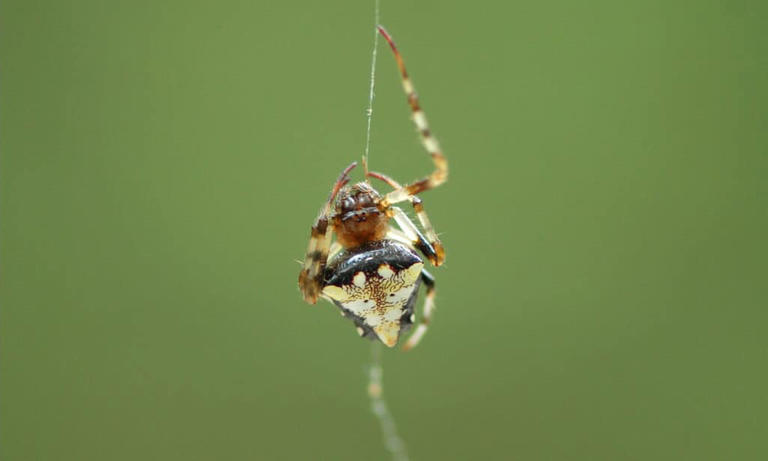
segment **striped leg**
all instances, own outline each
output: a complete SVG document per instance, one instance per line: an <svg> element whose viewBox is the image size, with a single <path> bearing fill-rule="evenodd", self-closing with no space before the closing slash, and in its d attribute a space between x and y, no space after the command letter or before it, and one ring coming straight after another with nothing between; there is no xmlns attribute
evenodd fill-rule
<svg viewBox="0 0 768 461"><path fill-rule="evenodd" d="M298 283L305 301L311 304L315 304L322 289L324 272L330 250L333 231L333 226L329 224L329 216L334 199L340 190L349 180L348 174L351 169L355 167L357 163L351 163L341 174L334 185L328 199L311 229L311 235L303 267L300 273Z"/></svg>
<svg viewBox="0 0 768 461"><path fill-rule="evenodd" d="M405 233L398 229L392 226L390 226L387 231L386 238L390 240L394 240L408 246L414 245L412 239L408 237Z"/></svg>
<svg viewBox="0 0 768 461"><path fill-rule="evenodd" d="M436 233L423 207L421 199L412 195L407 198L411 203L418 219L426 235L426 240L421 234L412 222L403 211L396 207L392 207L395 213L394 217L403 231L409 235L413 235L420 238L421 245L427 244L429 252L422 248L416 239L411 242L428 257L434 266L439 266L444 262L445 256L445 250ZM367 175L381 180L387 183L397 191L402 189L401 185L396 181L388 176L377 172L369 172ZM414 232L409 232L406 227L412 228Z"/></svg>
<svg viewBox="0 0 768 461"><path fill-rule="evenodd" d="M419 221L426 234L427 239L434 249L435 255L434 259L430 258L430 260L434 266L439 266L445 261L445 250L434 229L423 207L421 199L415 196L411 196L412 205Z"/></svg>
<svg viewBox="0 0 768 461"><path fill-rule="evenodd" d="M421 277L423 282L426 287L426 296L422 314L419 323L414 332L409 338L402 348L403 352L409 350L418 345L422 338L426 332L431 321L431 317L435 307L434 300L436 292L435 287L435 281L432 275L425 270L422 270Z"/></svg>
<svg viewBox="0 0 768 461"><path fill-rule="evenodd" d="M437 240L428 240L419 230L402 209L395 207L391 207L394 213L394 218L398 225L416 248L429 259L433 265L438 266L443 263L444 255L444 251L441 243ZM430 231L434 234L434 230ZM439 248L440 252L436 249Z"/></svg>
<svg viewBox="0 0 768 461"><path fill-rule="evenodd" d="M438 143L431 133L424 113L419 104L418 98L413 85L408 75L402 58L392 38L384 28L379 25L378 29L381 34L388 42L395 56L396 61L401 74L402 82L412 113L412 117L420 136L421 142L433 160L436 169L428 176L404 187L391 192L383 200L386 205L407 200L409 195L413 195L438 186L446 181L448 173L447 161L442 153Z"/></svg>

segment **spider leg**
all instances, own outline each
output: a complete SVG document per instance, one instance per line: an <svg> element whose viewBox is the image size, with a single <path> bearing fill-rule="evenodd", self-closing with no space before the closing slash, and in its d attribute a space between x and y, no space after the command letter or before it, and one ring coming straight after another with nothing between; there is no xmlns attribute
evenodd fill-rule
<svg viewBox="0 0 768 461"><path fill-rule="evenodd" d="M397 181L385 174L371 171L367 173L367 176L376 178L388 184L394 189L398 189L403 188Z"/></svg>
<svg viewBox="0 0 768 461"><path fill-rule="evenodd" d="M445 250L436 233L423 207L421 199L413 195L406 197L411 203L418 219L426 235L426 240L418 231L412 222L403 211L396 207L392 207L395 211L395 218L399 225L406 233L410 235L405 227L410 227L414 229L414 237L419 237L420 245L415 239L411 242L418 247L430 260L436 266L441 265L445 258ZM390 177L384 174L376 172L369 172L367 175L381 180L397 190L401 188L400 184ZM426 249L431 251L425 251L422 247Z"/></svg>
<svg viewBox="0 0 768 461"><path fill-rule="evenodd" d="M406 245L407 246L412 246L413 242L405 233L398 229L390 225L385 238L396 241Z"/></svg>
<svg viewBox="0 0 768 461"><path fill-rule="evenodd" d="M337 241L334 241L330 247L329 254L329 258L332 258L343 249L342 245Z"/></svg>
<svg viewBox="0 0 768 461"><path fill-rule="evenodd" d="M423 207L421 199L415 196L411 196L411 202L417 217L426 234L426 236L434 251L435 255L434 259L430 258L430 261L436 266L441 265L445 259L445 250L434 229Z"/></svg>
<svg viewBox="0 0 768 461"><path fill-rule="evenodd" d="M444 259L444 250L441 243L434 234L434 230L430 227L428 231L434 236L434 240L426 238L401 208L397 207L391 207L394 219L415 248L416 248L429 259L431 263L435 266L441 265ZM426 217L422 209L422 214Z"/></svg>
<svg viewBox="0 0 768 461"><path fill-rule="evenodd" d="M405 351L409 350L418 345L422 338L426 332L431 321L432 313L435 307L434 299L436 294L435 283L434 277L425 270L422 270L421 275L422 280L426 288L426 296L422 314L419 322L413 334L408 338L407 342L403 345L402 350Z"/></svg>
<svg viewBox="0 0 768 461"><path fill-rule="evenodd" d="M388 42L394 54L401 75L402 85L412 112L412 117L424 147L431 157L436 169L428 176L389 193L383 200L385 206L407 200L409 195L414 195L438 186L446 181L448 173L448 165L436 139L431 133L424 113L420 106L415 89L406 70L404 62L392 38L384 28L379 25L378 29L381 34Z"/></svg>
<svg viewBox="0 0 768 461"><path fill-rule="evenodd" d="M331 246L333 231L333 226L328 224L331 207L336 196L341 189L349 180L348 174L350 170L356 166L356 162L348 166L341 174L335 183L327 200L311 229L311 235L303 266L298 279L299 287L306 303L315 304L322 289L324 272Z"/></svg>

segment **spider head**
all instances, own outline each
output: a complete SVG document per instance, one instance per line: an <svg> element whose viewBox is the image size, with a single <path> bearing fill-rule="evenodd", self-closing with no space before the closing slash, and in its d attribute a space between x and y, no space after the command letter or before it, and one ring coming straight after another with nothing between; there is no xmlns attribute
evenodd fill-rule
<svg viewBox="0 0 768 461"><path fill-rule="evenodd" d="M334 221L339 242L346 248L355 247L365 242L383 239L386 234L388 216L377 207L381 198L380 194L367 183L362 182L349 187L345 187L340 193L336 205L336 210Z"/></svg>

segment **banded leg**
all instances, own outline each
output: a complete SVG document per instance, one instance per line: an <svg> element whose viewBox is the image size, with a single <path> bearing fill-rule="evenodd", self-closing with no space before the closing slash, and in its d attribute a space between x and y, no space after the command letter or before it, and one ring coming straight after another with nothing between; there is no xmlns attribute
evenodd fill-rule
<svg viewBox="0 0 768 461"><path fill-rule="evenodd" d="M443 262L436 250L431 241L427 240L424 236L406 214L403 210L397 207L390 207L394 214L394 218L400 228L411 241L411 244L416 247L419 251L427 257L433 265L438 266ZM437 243L442 250L442 246L439 241Z"/></svg>
<svg viewBox="0 0 768 461"><path fill-rule="evenodd" d="M379 25L378 30L383 37L387 40L394 54L401 75L402 85L412 112L412 117L424 147L432 158L435 169L429 176L391 192L384 197L383 202L387 205L408 200L408 195L414 195L438 186L446 181L448 173L447 161L442 152L436 139L431 133L424 113L420 106L415 89L406 70L404 62L392 38L384 28Z"/></svg>
<svg viewBox="0 0 768 461"><path fill-rule="evenodd" d="M407 198L411 203L418 219L426 235L426 241L432 249L429 254L417 245L417 240L412 242L429 258L433 265L438 266L444 262L445 256L445 250L436 233L423 207L421 199L412 195ZM411 227L415 230L414 234L424 240L424 238L412 222L403 211L396 207L392 207L394 210L396 220L401 229L408 233L404 226ZM401 189L400 184L389 176L376 172L369 172L368 175L381 180L385 182L395 189Z"/></svg>
<svg viewBox="0 0 768 461"><path fill-rule="evenodd" d="M415 196L411 196L411 202L417 217L421 225L425 232L428 239L434 250L435 254L434 260L430 259L434 266L439 266L445 261L445 250L434 229L423 207L421 199Z"/></svg>
<svg viewBox="0 0 768 461"><path fill-rule="evenodd" d="M406 233L390 225L385 238L397 241L410 247L414 247L417 249L429 259L433 258L435 254L431 245L419 232L415 238L413 232Z"/></svg>
<svg viewBox="0 0 768 461"><path fill-rule="evenodd" d="M408 237L405 233L398 229L392 226L390 226L387 232L386 237L387 239L394 240L408 246L414 245L412 239Z"/></svg>
<svg viewBox="0 0 768 461"><path fill-rule="evenodd" d="M328 199L312 227L310 239L302 270L299 275L298 283L305 301L311 304L315 304L322 289L324 272L330 250L333 231L333 227L329 223L329 216L334 199L340 190L349 180L348 174L350 170L356 166L356 162L348 166L341 174L334 185Z"/></svg>
<svg viewBox="0 0 768 461"><path fill-rule="evenodd" d="M423 282L426 287L426 295L423 309L420 320L413 334L408 339L402 348L403 352L409 350L418 345L426 332L431 321L432 314L435 307L434 300L436 293L434 277L425 270L422 270L421 277Z"/></svg>
<svg viewBox="0 0 768 461"><path fill-rule="evenodd" d="M330 247L329 254L329 259L332 258L344 248L342 246L338 241L334 241Z"/></svg>

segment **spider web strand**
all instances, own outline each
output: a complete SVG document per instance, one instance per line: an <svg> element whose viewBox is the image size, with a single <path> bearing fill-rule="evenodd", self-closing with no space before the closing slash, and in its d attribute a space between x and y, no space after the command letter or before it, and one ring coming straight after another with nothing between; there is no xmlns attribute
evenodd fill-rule
<svg viewBox="0 0 768 461"><path fill-rule="evenodd" d="M368 180L368 163L370 148L372 119L373 111L373 104L375 96L375 76L378 44L379 38L377 27L380 22L380 0L375 0L374 13L374 41L372 53L370 79L369 95L368 106L366 112L366 135L365 146L362 161L366 183Z"/></svg>
<svg viewBox="0 0 768 461"><path fill-rule="evenodd" d="M371 404L371 409L379 422L385 447L392 457L393 461L408 461L408 457L405 443L398 434L397 427L383 395L383 369L381 357L381 343L376 341L372 343L371 356L371 360L368 372L369 377L368 392Z"/></svg>
<svg viewBox="0 0 768 461"><path fill-rule="evenodd" d="M381 343L375 340L371 347L371 357L368 369L368 393L372 412L375 416L379 424L385 448L389 453L394 461L409 461L405 444L398 434L396 423L383 396L383 368L381 354ZM375 0L374 11L374 26L373 30L374 40L371 58L370 84L369 89L368 106L366 112L366 131L365 146L362 158L362 162L365 176L365 182L369 182L368 171L368 163L371 141L371 131L373 111L373 104L375 97L375 77L379 36L378 27L380 23L380 0Z"/></svg>

